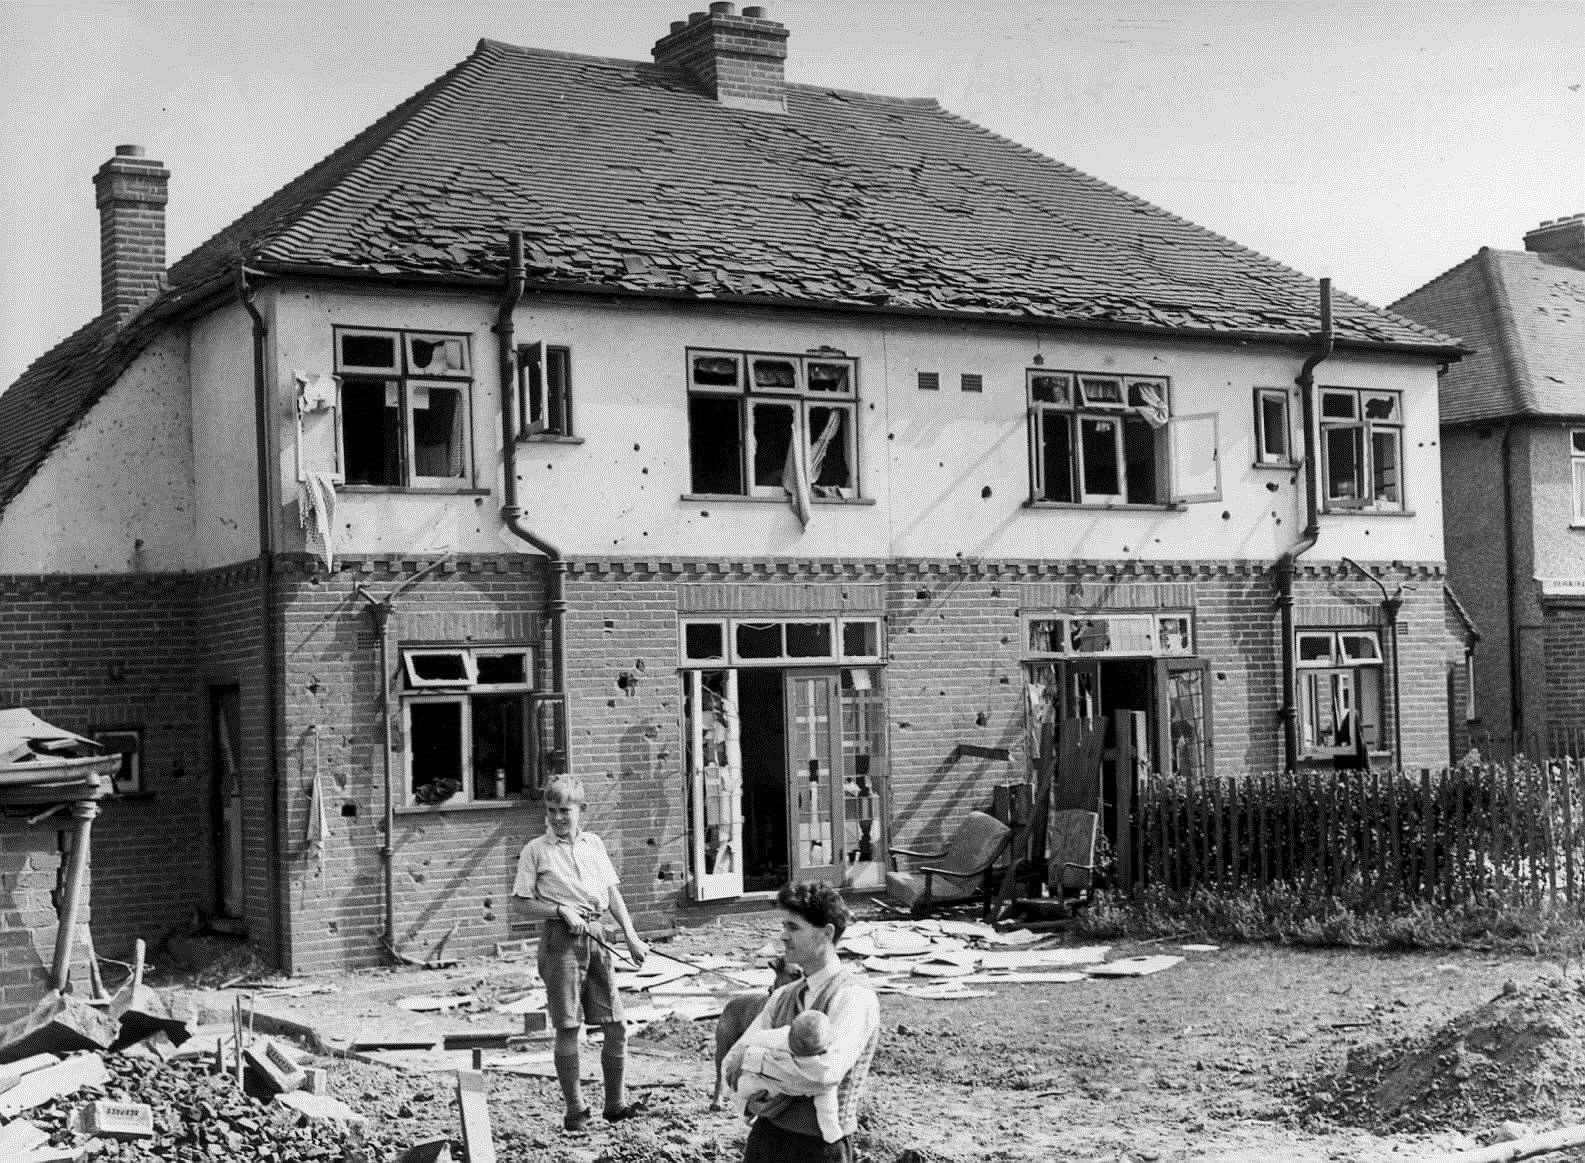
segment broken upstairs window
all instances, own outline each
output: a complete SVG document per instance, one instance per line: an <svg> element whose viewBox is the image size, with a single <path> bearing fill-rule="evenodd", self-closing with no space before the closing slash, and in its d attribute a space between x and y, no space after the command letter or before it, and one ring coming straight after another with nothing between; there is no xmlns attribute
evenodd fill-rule
<svg viewBox="0 0 1585 1163"><path fill-rule="evenodd" d="M691 491L696 494L784 497L801 472L814 497L852 497L857 495L856 392L856 361L838 356L802 356L688 349L687 357Z"/></svg>
<svg viewBox="0 0 1585 1163"><path fill-rule="evenodd" d="M340 435L346 484L391 487L465 488L471 485L471 377L467 335L337 328L334 333L336 368L340 383Z"/></svg>
<svg viewBox="0 0 1585 1163"><path fill-rule="evenodd" d="M1319 400L1323 494L1327 510L1396 512L1404 509L1402 482L1402 426L1401 393L1351 388L1323 387Z"/></svg>

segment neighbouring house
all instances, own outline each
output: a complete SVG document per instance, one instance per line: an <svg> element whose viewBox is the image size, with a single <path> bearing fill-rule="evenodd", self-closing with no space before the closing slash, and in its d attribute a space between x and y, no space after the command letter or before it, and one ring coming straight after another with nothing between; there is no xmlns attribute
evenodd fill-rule
<svg viewBox="0 0 1585 1163"><path fill-rule="evenodd" d="M799 85L783 75L789 31L759 10L719 3L660 37L651 64L481 43L469 57L166 271L162 252L166 170L125 146L97 178L104 229L104 311L0 397L0 695L75 729L137 732L142 789L107 805L94 854L95 933L104 949L159 930L196 905L297 972L483 949L518 932L507 899L518 847L543 826L534 798L550 772L579 772L641 922L655 926L804 877L878 888L890 843L930 843L1028 769L1044 717L1121 715L1138 766L1188 776L1371 762L1434 765L1448 759L1447 661L1465 649L1445 600L1436 372L1462 350L1440 332L1322 288L1295 271L923 101Z"/></svg>
<svg viewBox="0 0 1585 1163"><path fill-rule="evenodd" d="M1482 633L1482 648L1472 669L1475 697L1465 709L1473 738L1504 753L1510 743L1530 753L1575 753L1585 746L1585 213L1545 222L1524 236L1524 251L1485 249L1395 303L1395 311L1459 336L1478 350L1441 377L1445 541L1449 575Z"/></svg>

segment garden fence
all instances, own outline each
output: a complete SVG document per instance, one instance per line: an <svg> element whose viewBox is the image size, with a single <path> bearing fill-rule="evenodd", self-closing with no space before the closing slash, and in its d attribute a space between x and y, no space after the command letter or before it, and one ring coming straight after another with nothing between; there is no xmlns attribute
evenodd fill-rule
<svg viewBox="0 0 1585 1163"><path fill-rule="evenodd" d="M1407 902L1523 907L1552 902L1585 903L1585 765L1572 757L1538 763L1523 760L1462 766L1440 771L1340 770L1189 780L1152 776L1139 787L1133 814L1133 881L1136 887L1249 889L1281 885L1300 893L1340 896L1367 908L1391 909Z"/></svg>

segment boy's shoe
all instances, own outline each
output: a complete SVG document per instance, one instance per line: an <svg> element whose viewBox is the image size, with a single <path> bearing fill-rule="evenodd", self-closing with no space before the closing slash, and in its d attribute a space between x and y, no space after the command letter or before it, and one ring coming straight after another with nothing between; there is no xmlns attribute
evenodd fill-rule
<svg viewBox="0 0 1585 1163"><path fill-rule="evenodd" d="M639 1102L627 1103L613 1109L608 1109L603 1112L604 1119L609 1122L617 1122L642 1116L648 1113L644 1103L641 1099Z"/></svg>
<svg viewBox="0 0 1585 1163"><path fill-rule="evenodd" d="M563 1124L566 1131L574 1133L579 1133L587 1131L592 1121L592 1111L588 1106L579 1111L568 1113L564 1116Z"/></svg>

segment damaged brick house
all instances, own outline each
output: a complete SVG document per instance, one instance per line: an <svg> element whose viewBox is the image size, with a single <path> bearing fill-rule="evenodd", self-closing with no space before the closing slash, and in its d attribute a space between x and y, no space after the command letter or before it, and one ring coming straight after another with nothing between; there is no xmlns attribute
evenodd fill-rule
<svg viewBox="0 0 1585 1163"><path fill-rule="evenodd" d="M1030 725L1044 716L1138 712L1136 742L1151 768L1193 774L1325 765L1363 748L1384 764L1446 761L1448 657L1437 446L1436 369L1460 350L1442 334L1342 296L1324 320L1318 286L1287 268L922 101L816 88L784 79L788 30L758 9L719 4L661 37L648 64L482 43L454 68L165 272L160 234L166 171L127 149L101 170L106 311L0 394L0 646L3 695L67 726L141 730L143 794L107 809L93 861L101 948L162 928L195 903L299 971L486 948L514 932L506 901L517 848L542 826L534 793L562 765L581 774L641 920L654 925L803 876L879 886L888 843L936 839L1028 764Z"/></svg>
<svg viewBox="0 0 1585 1163"><path fill-rule="evenodd" d="M1512 733L1526 752L1577 753L1585 743L1585 213L1543 223L1523 237L1524 250L1485 249L1398 301L1396 311L1460 336L1477 351L1445 373L1440 384L1448 572L1484 636L1473 668L1474 698L1465 709L1478 742L1503 754Z"/></svg>

